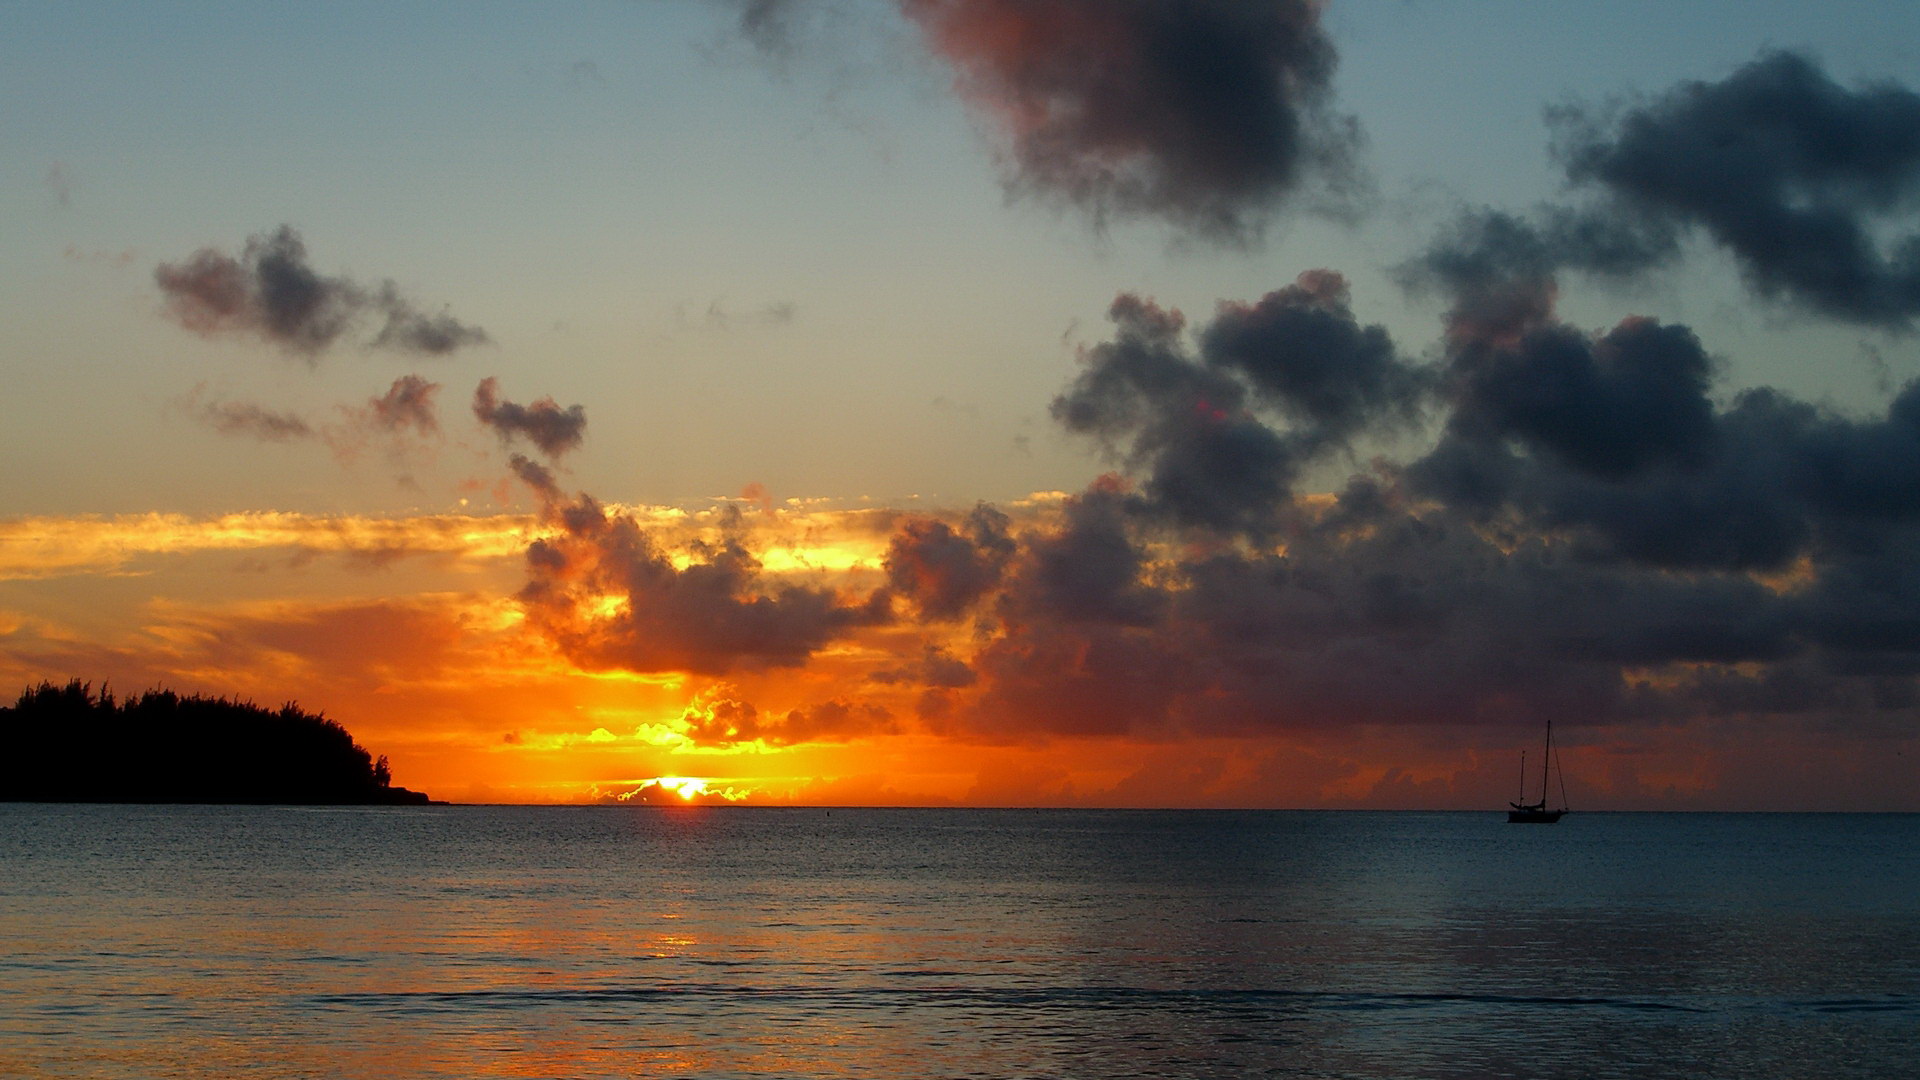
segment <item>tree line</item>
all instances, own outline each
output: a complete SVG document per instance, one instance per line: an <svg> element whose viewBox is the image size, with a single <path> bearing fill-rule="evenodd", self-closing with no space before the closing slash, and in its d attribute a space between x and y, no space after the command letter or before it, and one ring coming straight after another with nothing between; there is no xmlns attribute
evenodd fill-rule
<svg viewBox="0 0 1920 1080"><path fill-rule="evenodd" d="M0 758L0 801L161 803L426 804L428 795L393 785L386 756L375 759L341 724L288 703L274 710L229 697L184 696L159 688L117 701L109 689L94 693L90 684L75 680L59 687L48 681L26 688L11 707L0 707L0 742L11 752Z"/></svg>

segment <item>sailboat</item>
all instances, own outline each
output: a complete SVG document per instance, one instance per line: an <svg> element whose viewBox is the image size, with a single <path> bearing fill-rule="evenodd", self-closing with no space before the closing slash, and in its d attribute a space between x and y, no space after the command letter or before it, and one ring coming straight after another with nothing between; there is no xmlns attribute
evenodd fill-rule
<svg viewBox="0 0 1920 1080"><path fill-rule="evenodd" d="M1526 802L1526 779L1527 775L1524 750L1522 756L1520 801L1510 803L1507 819L1508 823L1555 823L1568 811L1564 780L1564 769L1560 770L1560 788L1562 796L1559 809L1549 809L1547 805L1549 774L1555 762L1551 732L1551 719L1547 724L1545 749L1543 754L1542 781L1539 801L1531 803Z"/></svg>

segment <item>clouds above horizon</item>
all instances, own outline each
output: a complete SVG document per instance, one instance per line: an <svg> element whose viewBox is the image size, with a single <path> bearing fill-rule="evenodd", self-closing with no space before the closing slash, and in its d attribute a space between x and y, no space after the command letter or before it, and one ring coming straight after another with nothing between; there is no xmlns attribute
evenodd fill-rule
<svg viewBox="0 0 1920 1080"><path fill-rule="evenodd" d="M1853 344L1906 349L1920 298L1920 96L1894 82L1842 83L1806 53L1765 51L1710 78L1547 111L1558 190L1533 205L1402 210L1349 248L1309 234L1282 253L1248 256L1288 215L1356 205L1361 127L1337 110L1335 43L1312 0L899 0L875 9L976 119L1010 194L1115 228L1180 236L1178 259L1133 264L1149 244L1100 253L1087 277L989 245L1016 242L956 216L966 243L917 250L912 201L872 205L825 155L773 198L748 168L726 178L741 200L667 238L714 234L712 246L649 249L626 234L478 267L558 268L578 308L510 281L484 317L516 346L443 417L443 381L267 365L250 389L216 370L184 398L175 384L152 398L267 459L384 454L406 483L425 461L448 468L405 493L409 508L491 495L526 516L33 518L0 523L0 656L11 670L86 659L195 680L245 668L337 688L404 731L407 704L434 699L448 755L783 755L818 785L840 775L807 753L896 753L1035 761L1124 745L1135 755L1099 779L978 767L963 792L1159 792L1154 767L1196 790L1354 792L1360 770L1330 747L1377 739L1485 782L1475 751L1559 720L1572 747L1710 741L1909 748L1920 731L1920 380L1890 363L1874 396L1820 386ZM258 342L309 362L349 346L439 357L493 341L474 324L421 310L394 285L316 270L300 233L285 225L154 269L167 318L190 331ZM942 452L970 466L1049 425L1075 471L998 472L1000 499L911 473ZM792 0L734 0L732 30L784 60L800 31L842 25ZM1672 283L1682 265L1785 323L1827 332L1762 340ZM964 173L991 198L991 175L952 164L978 147L900 140L888 179ZM895 376L923 366L968 410L941 444ZM791 234L799 194L828 187L844 220ZM827 432L896 469L828 476ZM114 634L60 621L105 594L126 606ZM302 573L326 586L275 607L265 575ZM654 335L622 305L651 297L675 332ZM802 263L743 269L764 244L810 253ZM795 297L775 303L668 308L685 296ZM887 260L895 252L952 256L923 278ZM554 211L555 230L609 219L584 203ZM845 152L782 115L805 154ZM606 102L567 118L600 139ZM1408 296L1438 305L1438 318L1387 311ZM1026 228L1017 243L1046 247L1060 234ZM598 95L630 78L609 60ZM196 588L249 598L199 605ZM1596 317L1587 289L1623 305ZM475 686L517 695L490 707Z"/></svg>
<svg viewBox="0 0 1920 1080"><path fill-rule="evenodd" d="M1403 285L1447 301L1433 346L1412 351L1358 316L1346 276L1318 268L1251 300L1222 299L1204 322L1131 291L1113 298L1108 336L1079 350L1080 370L1050 403L1054 421L1097 446L1117 470L1039 514L995 508L902 515L886 538L882 580L804 586L764 577L744 531L671 552L588 496L566 497L549 469L515 459L558 532L528 550L528 622L586 668L713 675L822 665L891 694L910 686L919 695L890 721L966 741L1117 737L1159 740L1402 725L1438 732L1566 719L1576 728L1681 723L1848 726L1863 734L1904 730L1920 712L1920 558L1920 382L1897 390L1878 412L1851 414L1768 387L1722 389L1726 365L1691 326L1635 314L1597 332L1568 325L1559 311L1565 273L1628 281L1680 256L1689 230L1702 229L1743 263L1757 294L1845 322L1898 326L1899 258L1865 265L1881 299L1850 308L1687 194L1721 147L1743 164L1744 200L1758 214L1804 213L1830 223L1901 212L1909 191L1905 140L1920 133L1900 88L1839 89L1801 56L1768 53L1717 84L1690 83L1613 116L1561 109L1562 156L1577 187L1601 188L1597 202L1467 214L1399 270ZM1154 64L1169 41L1216 45L1221 8L1203 5L905 4L973 86L1061 160L1018 160L1050 184L1110 152L1094 132L1109 84L1181 98ZM1125 195L1112 176L1086 182L1085 197L1196 223L1194 206L1175 206L1171 158ZM1432 441L1400 462L1376 458L1333 494L1302 491L1302 476L1376 445L1425 433ZM768 721L739 695L701 731L742 740ZM1650 146L1697 136L1710 145L1663 154L1666 180L1628 168ZM835 718L881 731L823 696L802 706L821 739ZM1095 75L1074 61L1073 28L1121 58ZM1295 32L1315 35L1314 12L1275 6ZM1158 153L1152 133L1128 132L1113 146Z"/></svg>

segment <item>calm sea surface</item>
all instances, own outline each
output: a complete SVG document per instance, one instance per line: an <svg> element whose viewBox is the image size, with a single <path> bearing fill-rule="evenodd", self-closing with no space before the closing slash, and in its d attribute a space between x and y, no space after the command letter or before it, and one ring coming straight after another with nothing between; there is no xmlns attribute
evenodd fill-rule
<svg viewBox="0 0 1920 1080"><path fill-rule="evenodd" d="M1584 1077L1920 1077L1920 816L1575 814L1556 826L1507 826L1498 814L1445 814L434 807L355 809L0 805L0 1075L135 1077Z"/></svg>

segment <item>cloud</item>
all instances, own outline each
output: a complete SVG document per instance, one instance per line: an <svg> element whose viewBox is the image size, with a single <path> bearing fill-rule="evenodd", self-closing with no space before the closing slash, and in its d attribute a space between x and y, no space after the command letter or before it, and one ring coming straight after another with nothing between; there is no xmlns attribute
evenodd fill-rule
<svg viewBox="0 0 1920 1080"><path fill-rule="evenodd" d="M296 414L271 410L254 403L212 401L199 407L197 417L222 434L246 436L264 441L285 442L315 438L319 433L303 419Z"/></svg>
<svg viewBox="0 0 1920 1080"><path fill-rule="evenodd" d="M798 306L792 301L771 302L742 311L729 309L721 298L710 301L698 317L689 315L686 305L677 305L675 309L675 321L682 328L724 332L741 329L771 328L789 325L797 318Z"/></svg>
<svg viewBox="0 0 1920 1080"><path fill-rule="evenodd" d="M434 399L442 386L412 374L396 378L386 394L368 400L367 417L372 426L388 432L403 432L410 428L422 436L437 434L439 430Z"/></svg>
<svg viewBox="0 0 1920 1080"><path fill-rule="evenodd" d="M873 682L884 684L914 684L936 689L957 689L973 685L978 677L967 663L953 656L939 645L927 644L923 651L923 655L911 663L874 672L869 678Z"/></svg>
<svg viewBox="0 0 1920 1080"><path fill-rule="evenodd" d="M1491 213L1474 219L1406 268L1409 280L1450 294L1444 380L1449 413L1441 442L1404 471L1411 492L1440 501L1480 528L1498 522L1569 536L1581 554L1673 570L1776 571L1817 551L1825 538L1853 531L1861 519L1906 520L1916 503L1902 488L1919 464L1909 426L1920 414L1910 390L1894 398L1884 419L1852 419L1765 387L1742 391L1723 409L1709 397L1716 366L1689 327L1634 316L1593 335L1565 325L1554 310L1559 287L1553 271L1585 257L1549 246L1542 232L1519 220Z"/></svg>
<svg viewBox="0 0 1920 1080"><path fill-rule="evenodd" d="M1909 233L1883 247L1876 239L1880 224L1904 217L1920 196L1920 96L1890 81L1849 90L1833 82L1812 59L1794 52L1770 52L1716 82L1686 82L1649 101L1611 115L1571 106L1551 113L1569 180L1603 191L1615 200L1614 212L1671 228L1700 228L1735 256L1756 292L1831 317L1870 326L1905 328L1920 309L1920 234Z"/></svg>
<svg viewBox="0 0 1920 1080"><path fill-rule="evenodd" d="M155 280L167 301L169 315L186 328L202 334L247 333L311 358L326 350L369 315L377 315L384 321L371 346L437 355L488 341L485 332L444 315L422 315L389 281L370 289L343 277L325 277L310 268L304 240L291 226L283 225L273 233L251 235L238 258L206 247L177 263L161 263L155 270Z"/></svg>
<svg viewBox="0 0 1920 1080"><path fill-rule="evenodd" d="M78 186L69 165L60 161L55 161L48 168L43 178L44 182L56 205L63 209L71 206L73 192Z"/></svg>
<svg viewBox="0 0 1920 1080"><path fill-rule="evenodd" d="M1245 385L1228 374L1208 367L1189 355L1182 339L1185 323L1182 315L1126 293L1114 301L1108 316L1117 325L1114 339L1082 351L1083 372L1051 405L1052 416L1070 431L1096 436L1112 459L1142 474L1147 501L1180 524L1264 532L1272 527L1270 510L1284 500L1301 464L1297 448L1247 410Z"/></svg>
<svg viewBox="0 0 1920 1080"><path fill-rule="evenodd" d="M554 504L565 497L552 470L520 454L512 454L509 459L509 468L522 483L532 490L543 506Z"/></svg>
<svg viewBox="0 0 1920 1080"><path fill-rule="evenodd" d="M1550 205L1529 218L1490 209L1463 212L1418 256L1396 268L1401 284L1414 292L1437 292L1452 303L1446 317L1448 339L1456 345L1472 342L1510 345L1529 330L1551 323L1559 291L1558 271L1575 270L1606 278L1627 279L1678 254L1678 237L1671 225Z"/></svg>
<svg viewBox="0 0 1920 1080"><path fill-rule="evenodd" d="M554 642L571 661L586 669L723 674L731 671L800 666L833 640L888 620L885 594L877 591L862 602L846 602L831 589L762 581L761 566L737 536L725 532L716 543L698 539L688 546L683 566L629 514L610 510L586 494L570 501L562 499L551 472L516 455L513 466L542 500L542 518L555 532L530 544L526 554L528 580L517 596L530 625Z"/></svg>
<svg viewBox="0 0 1920 1080"><path fill-rule="evenodd" d="M938 620L958 618L966 613L987 591L997 585L1015 546L1007 531L1009 520L1001 511L982 504L968 514L960 531L934 518L907 519L890 541L886 559L888 581L895 592L911 601L923 618Z"/></svg>
<svg viewBox="0 0 1920 1080"><path fill-rule="evenodd" d="M491 338L480 328L464 324L445 312L426 314L416 309L412 303L399 295L393 283L385 282L374 296L372 304L384 317L383 325L372 342L373 347L435 355L444 355L465 347L488 343Z"/></svg>
<svg viewBox="0 0 1920 1080"><path fill-rule="evenodd" d="M209 553L335 553L357 561L397 552L487 562L522 556L534 525L527 517L510 515L467 516L450 515L403 518L333 517L272 512L197 518L175 514L148 514L93 518L23 517L0 522L0 580L19 580L88 573L119 574L135 561Z"/></svg>
<svg viewBox="0 0 1920 1080"><path fill-rule="evenodd" d="M501 399L498 394L498 378L489 376L478 384L473 401L473 412L482 424L494 429L504 444L523 436L550 457L559 457L579 446L584 438L586 419L583 406L576 404L563 409L550 397L543 397L526 406Z"/></svg>
<svg viewBox="0 0 1920 1080"><path fill-rule="evenodd" d="M722 747L752 743L781 747L809 743L837 743L897 732L898 726L889 712L881 706L837 698L793 710L778 718L764 714L752 704L738 699L724 684L698 696L682 715L686 738L697 745Z"/></svg>
<svg viewBox="0 0 1920 1080"><path fill-rule="evenodd" d="M1294 426L1311 432L1316 441L1338 444L1364 430L1416 418L1433 381L1430 371L1401 359L1383 326L1361 326L1352 312L1349 287L1343 275L1324 269L1302 273L1296 282L1267 294L1252 305L1224 301L1200 339L1200 352L1207 365L1243 376L1259 401L1270 406Z"/></svg>
<svg viewBox="0 0 1920 1080"><path fill-rule="evenodd" d="M759 51L768 55L783 56L792 51L793 24L796 17L796 5L790 0L734 0L739 10L736 31Z"/></svg>
<svg viewBox="0 0 1920 1080"><path fill-rule="evenodd" d="M1436 730L1564 719L1579 724L1853 725L1863 733L1899 731L1920 713L1920 559L1920 382L1901 388L1879 412L1851 415L1762 387L1715 399L1716 362L1690 327L1637 316L1595 333L1565 325L1555 310L1561 269L1628 274L1661 246L1657 229L1621 239L1545 211L1531 219L1478 215L1409 271L1452 299L1440 356L1427 364L1401 359L1383 331L1357 324L1338 276L1314 272L1252 304L1222 303L1211 324L1190 335L1180 314L1125 294L1113 305L1114 337L1084 350L1082 371L1053 404L1066 428L1095 436L1136 479L1108 476L1064 503L1051 523L1023 531L997 587L974 602L995 615L966 661L977 682L943 692L925 722L988 739L1109 735L1169 738L1409 724ZM1439 442L1404 466L1379 461L1334 497L1296 495L1299 464L1324 450L1431 415L1441 420Z"/></svg>
<svg viewBox="0 0 1920 1080"><path fill-rule="evenodd" d="M1474 521L1516 516L1535 528L1566 532L1586 554L1677 570L1782 571L1804 557L1836 557L1835 544L1905 544L1904 528L1920 511L1920 432L1912 417L1920 392L1910 386L1895 398L1884 417L1850 418L1766 388L1743 392L1725 409L1711 413L1699 458L1652 463L1628 476L1611 476L1556 455L1526 455L1504 445L1451 435L1407 471L1417 491L1443 500Z"/></svg>
<svg viewBox="0 0 1920 1080"><path fill-rule="evenodd" d="M901 10L922 29L932 50L954 68L958 88L1002 138L1011 191L1080 206L1102 224L1115 216L1161 218L1197 236L1240 244L1257 240L1275 207L1314 183L1330 190L1352 181L1358 125L1328 109L1337 52L1319 24L1320 5L1310 0L1284 0L1255 4L1168 0L900 0Z"/></svg>
<svg viewBox="0 0 1920 1080"><path fill-rule="evenodd" d="M1006 615L1031 623L1034 617L1122 625L1150 625L1159 619L1166 597L1146 583L1147 553L1135 538L1128 517L1137 504L1131 504L1123 483L1116 477L1104 477L1065 504L1060 527L1026 536L1025 553L1013 581L1014 587L1001 606Z"/></svg>
<svg viewBox="0 0 1920 1080"><path fill-rule="evenodd" d="M1848 415L1765 388L1716 397L1718 366L1691 327L1638 316L1589 332L1560 320L1556 273L1577 261L1538 245L1572 225L1543 213L1462 232L1461 258L1424 269L1454 304L1432 359L1406 358L1383 329L1360 322L1341 276L1314 270L1251 302L1225 301L1196 329L1178 312L1126 293L1113 302L1111 336L1083 350L1081 369L1052 404L1058 422L1099 442L1123 469L1076 494L954 513L819 518L798 531L785 508L719 511L702 526L667 526L561 491L550 467L516 455L511 465L541 500L544 536L529 545L520 604L527 628L584 670L725 677L788 696L777 712L731 691L687 713L688 737L705 746L779 746L914 733L989 745L1071 739L1313 738L1380 727L1421 728L1436 745L1484 743L1490 731L1560 720L1571 730L1701 724L1754 732L1849 724L1864 733L1897 733L1920 712L1920 479L1920 385L1903 388L1878 412ZM1439 440L1405 465L1378 461L1331 496L1296 491L1302 466L1433 420ZM866 538L830 568L790 554L772 572L760 560L812 529ZM1379 799L1425 777L1375 783Z"/></svg>
<svg viewBox="0 0 1920 1080"><path fill-rule="evenodd" d="M1142 475L1142 506L1180 525L1264 536L1276 529L1303 466L1344 448L1363 430L1404 425L1416 419L1435 381L1431 370L1399 356L1384 328L1360 325L1350 309L1345 278L1329 271L1311 271L1252 305L1225 303L1197 336L1198 352L1187 345L1184 316L1128 293L1116 298L1108 314L1117 327L1113 339L1082 350L1083 371L1052 403L1051 414L1069 430L1095 436L1114 460Z"/></svg>
<svg viewBox="0 0 1920 1080"><path fill-rule="evenodd" d="M1631 317L1603 335L1589 335L1560 324L1533 329L1510 348L1473 345L1457 351L1450 369L1451 431L1460 437L1509 441L1552 456L1570 468L1592 475L1619 478L1665 462L1687 467L1705 460L1717 435L1708 390L1713 364L1689 328Z"/></svg>
<svg viewBox="0 0 1920 1080"><path fill-rule="evenodd" d="M191 416L224 435L273 442L311 441L324 444L344 467L353 465L370 448L380 449L402 483L411 485L410 468L433 449L428 440L440 435L434 399L441 386L416 375L398 376L385 393L368 398L362 405L338 405L332 420L313 422L293 412L275 410L253 403L216 400L202 402L205 388L197 388L182 403Z"/></svg>

